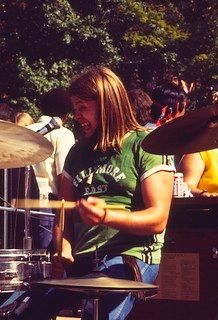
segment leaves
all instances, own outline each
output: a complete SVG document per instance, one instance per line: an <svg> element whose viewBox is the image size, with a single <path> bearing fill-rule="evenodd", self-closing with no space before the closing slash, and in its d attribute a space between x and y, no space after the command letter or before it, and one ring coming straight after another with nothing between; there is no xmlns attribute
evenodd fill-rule
<svg viewBox="0 0 218 320"><path fill-rule="evenodd" d="M174 69L185 75L187 80L199 77L209 80L215 77L215 42L216 34L215 27L216 21L214 0L206 0L202 2L195 0L186 1L118 0L79 1L57 0L30 0L14 1L0 0L0 46L1 50L0 73L0 91L8 94L14 107L27 110L29 108L33 114L37 114L37 103L39 95L54 87L67 86L72 76L88 65L105 64L120 74L125 83L129 86L131 81L143 84L149 77L149 72L158 72L160 77L169 68Z"/></svg>

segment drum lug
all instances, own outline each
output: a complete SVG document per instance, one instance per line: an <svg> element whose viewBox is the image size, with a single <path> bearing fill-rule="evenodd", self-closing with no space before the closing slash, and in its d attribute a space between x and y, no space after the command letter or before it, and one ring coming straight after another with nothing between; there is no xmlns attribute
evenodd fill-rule
<svg viewBox="0 0 218 320"><path fill-rule="evenodd" d="M214 247L212 250L212 252L215 254L212 255L213 259L218 259L218 249Z"/></svg>
<svg viewBox="0 0 218 320"><path fill-rule="evenodd" d="M43 279L47 279L51 277L51 270L52 266L51 262L43 261L41 262L42 272L42 277Z"/></svg>

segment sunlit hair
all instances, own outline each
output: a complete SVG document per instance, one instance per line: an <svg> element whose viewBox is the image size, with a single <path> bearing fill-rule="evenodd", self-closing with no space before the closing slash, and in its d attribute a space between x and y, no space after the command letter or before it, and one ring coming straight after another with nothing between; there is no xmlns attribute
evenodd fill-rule
<svg viewBox="0 0 218 320"><path fill-rule="evenodd" d="M18 112L15 116L15 122L17 125L24 126L24 127L34 123L34 121L32 117L28 113L22 112Z"/></svg>
<svg viewBox="0 0 218 320"><path fill-rule="evenodd" d="M98 66L86 69L79 75L74 78L70 85L69 90L70 96L75 96L87 100L96 100L100 108L100 117L101 123L99 124L100 130L100 134L99 139L95 147L103 151L110 149L120 150L124 135L131 130L145 130L137 122L133 114L126 90L120 79L109 69L105 67Z"/></svg>

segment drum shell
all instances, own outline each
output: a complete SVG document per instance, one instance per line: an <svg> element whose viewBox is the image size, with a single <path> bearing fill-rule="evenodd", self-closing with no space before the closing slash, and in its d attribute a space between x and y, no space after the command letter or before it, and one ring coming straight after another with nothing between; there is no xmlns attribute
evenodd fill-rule
<svg viewBox="0 0 218 320"><path fill-rule="evenodd" d="M2 249L0 252L0 292L4 293L8 292L12 292L16 290L19 286L24 285L28 285L29 281L41 279L50 278L51 273L51 269L50 256L45 250L41 249L34 250L16 249Z"/></svg>

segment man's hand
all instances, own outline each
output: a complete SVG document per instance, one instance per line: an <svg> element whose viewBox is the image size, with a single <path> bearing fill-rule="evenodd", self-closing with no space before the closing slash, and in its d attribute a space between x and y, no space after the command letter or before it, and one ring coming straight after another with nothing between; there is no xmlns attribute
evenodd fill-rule
<svg viewBox="0 0 218 320"><path fill-rule="evenodd" d="M104 223L106 212L104 208L105 204L105 201L101 199L94 197L89 197L87 200L83 199L77 202L77 207L81 217L84 223L91 225L96 225Z"/></svg>
<svg viewBox="0 0 218 320"><path fill-rule="evenodd" d="M74 261L74 259L71 253L64 251L63 251L61 255L61 257L56 253L52 256L51 260L52 266L52 272L51 277L54 279L62 279L64 274L65 269L64 266L67 265L72 264Z"/></svg>

